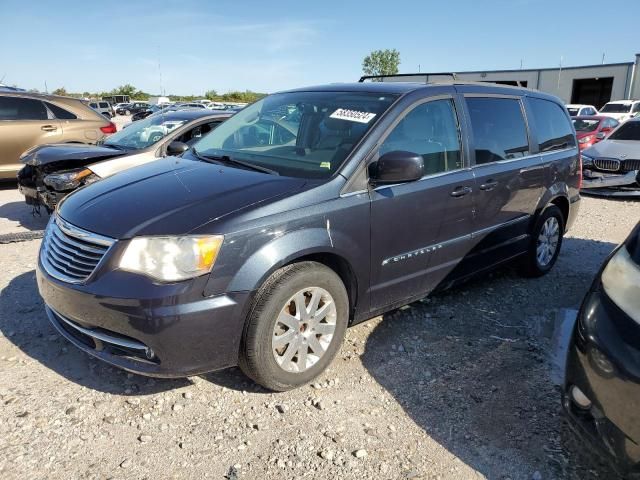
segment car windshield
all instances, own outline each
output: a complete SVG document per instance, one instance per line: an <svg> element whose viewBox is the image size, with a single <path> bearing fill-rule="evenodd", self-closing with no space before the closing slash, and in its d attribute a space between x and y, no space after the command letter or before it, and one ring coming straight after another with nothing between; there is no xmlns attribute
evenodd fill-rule
<svg viewBox="0 0 640 480"><path fill-rule="evenodd" d="M131 123L129 126L110 136L104 141L103 145L127 149L143 149L159 141L166 135L183 124L188 120L182 119L167 119L165 115L159 114L150 116L145 119Z"/></svg>
<svg viewBox="0 0 640 480"><path fill-rule="evenodd" d="M201 156L220 157L226 156L272 170L282 175L306 178L328 178L338 169L359 141L375 122L389 107L398 96L365 92L291 92L268 96L242 110L194 145L194 150Z"/></svg>
<svg viewBox="0 0 640 480"><path fill-rule="evenodd" d="M569 108L567 109L571 117L572 116L577 116L579 112L579 108Z"/></svg>
<svg viewBox="0 0 640 480"><path fill-rule="evenodd" d="M636 141L640 140L640 121L633 120L635 121L629 121L623 124L616 129L608 138L610 140L629 140Z"/></svg>
<svg viewBox="0 0 640 480"><path fill-rule="evenodd" d="M631 105L629 104L624 104L608 103L599 111L602 113L627 113L631 110Z"/></svg>
<svg viewBox="0 0 640 480"><path fill-rule="evenodd" d="M598 127L600 120L592 119L574 119L573 121L574 127L577 132L588 132L595 131Z"/></svg>

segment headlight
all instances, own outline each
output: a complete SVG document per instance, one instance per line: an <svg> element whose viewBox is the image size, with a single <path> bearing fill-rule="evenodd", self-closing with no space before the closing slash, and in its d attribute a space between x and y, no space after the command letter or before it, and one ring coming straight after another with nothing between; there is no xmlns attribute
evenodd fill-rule
<svg viewBox="0 0 640 480"><path fill-rule="evenodd" d="M94 173L88 169L80 169L61 173L55 173L48 175L44 178L44 183L57 191L61 191L70 190L78 187L81 183L83 179L86 179Z"/></svg>
<svg viewBox="0 0 640 480"><path fill-rule="evenodd" d="M618 251L611 259L603 271L601 278L604 290L614 303L628 315L638 323L640 323L640 267L632 260L626 247L622 246Z"/></svg>
<svg viewBox="0 0 640 480"><path fill-rule="evenodd" d="M583 144L591 142L594 138L594 136L592 135L588 135L578 140L578 143Z"/></svg>
<svg viewBox="0 0 640 480"><path fill-rule="evenodd" d="M214 264L225 237L218 235L214 236L155 237L138 237L131 240L120 260L119 268L123 270L140 273L161 281L171 282L195 277L210 272Z"/></svg>

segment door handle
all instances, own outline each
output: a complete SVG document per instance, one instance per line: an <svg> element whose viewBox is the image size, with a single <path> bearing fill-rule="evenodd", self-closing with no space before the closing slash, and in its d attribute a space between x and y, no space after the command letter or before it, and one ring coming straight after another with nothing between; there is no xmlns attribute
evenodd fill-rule
<svg viewBox="0 0 640 480"><path fill-rule="evenodd" d="M489 180L489 181L480 185L480 190L486 191L490 191L494 189L498 184L498 182L497 181Z"/></svg>
<svg viewBox="0 0 640 480"><path fill-rule="evenodd" d="M472 192L472 188L468 187L469 186L466 186L462 187L458 187L449 194L453 197L457 198L462 197Z"/></svg>
<svg viewBox="0 0 640 480"><path fill-rule="evenodd" d="M43 125L41 128L41 130L48 132L52 132L57 130L57 127L54 125Z"/></svg>

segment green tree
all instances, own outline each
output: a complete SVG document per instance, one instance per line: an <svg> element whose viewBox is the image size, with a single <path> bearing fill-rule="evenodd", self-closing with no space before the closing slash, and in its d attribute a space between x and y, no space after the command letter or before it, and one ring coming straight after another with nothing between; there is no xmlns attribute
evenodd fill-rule
<svg viewBox="0 0 640 480"><path fill-rule="evenodd" d="M213 90L207 90L209 91L205 92L205 98L212 101L217 99L218 97L216 90L211 89Z"/></svg>
<svg viewBox="0 0 640 480"><path fill-rule="evenodd" d="M136 88L132 85L130 84L126 84L118 87L114 89L109 93L112 95L127 95L131 97L132 97L138 92Z"/></svg>
<svg viewBox="0 0 640 480"><path fill-rule="evenodd" d="M400 53L395 49L373 50L369 55L364 58L362 66L365 75L393 75L399 73Z"/></svg>
<svg viewBox="0 0 640 480"><path fill-rule="evenodd" d="M54 95L65 96L69 95L64 87L61 87L56 89L51 93Z"/></svg>

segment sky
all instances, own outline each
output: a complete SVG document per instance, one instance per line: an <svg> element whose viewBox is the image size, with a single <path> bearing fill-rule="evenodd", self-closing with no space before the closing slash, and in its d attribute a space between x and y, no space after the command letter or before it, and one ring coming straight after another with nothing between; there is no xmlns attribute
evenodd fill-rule
<svg viewBox="0 0 640 480"><path fill-rule="evenodd" d="M199 95L212 88L221 94L234 89L269 92L315 84L356 81L362 73L362 59L374 49L396 48L400 53L401 73L504 69L537 68L563 66L600 64L605 53L605 63L631 62L640 51L639 30L640 0L606 2L591 0L395 0L391 1L315 0L280 1L226 0L111 0L104 2L67 0L62 2L11 0L0 0L0 83L43 90L64 87L68 92L107 91L127 82L148 93Z"/></svg>

